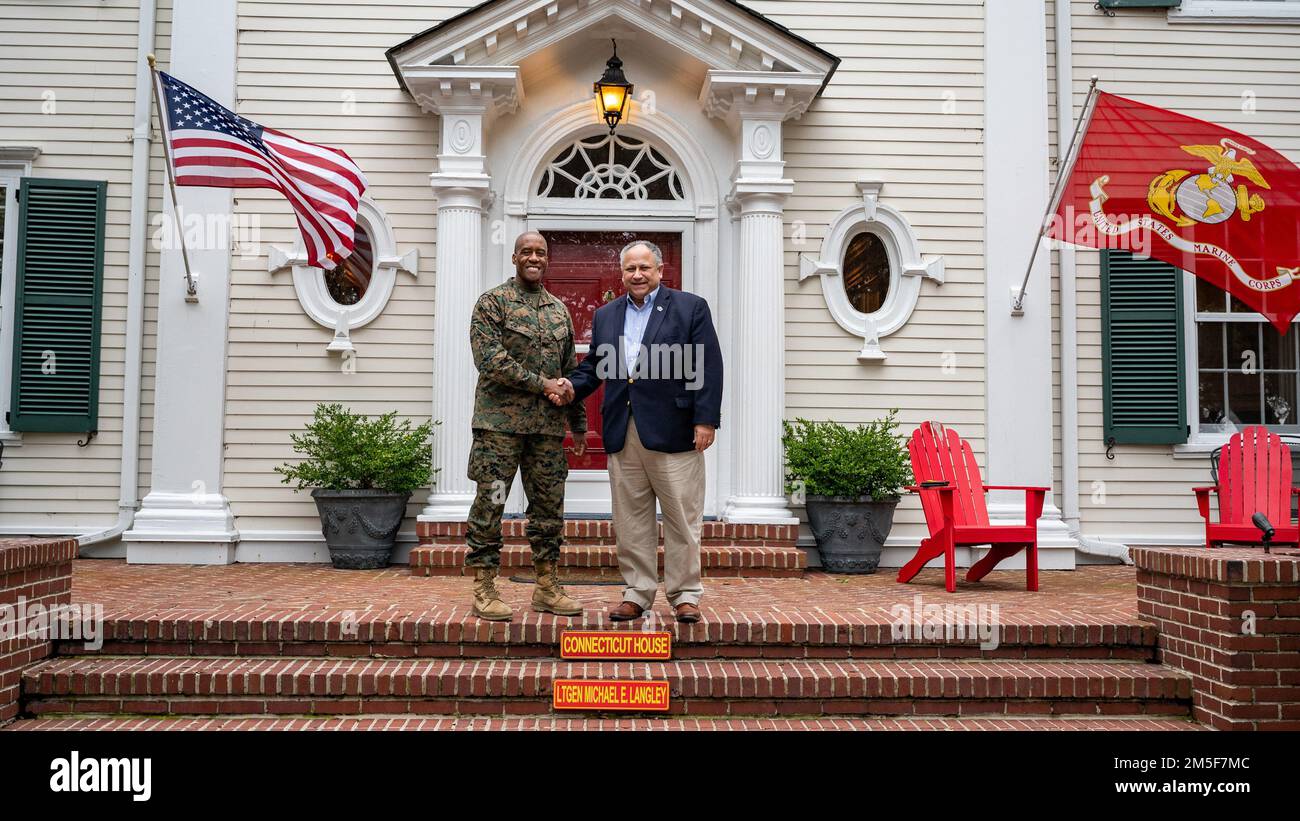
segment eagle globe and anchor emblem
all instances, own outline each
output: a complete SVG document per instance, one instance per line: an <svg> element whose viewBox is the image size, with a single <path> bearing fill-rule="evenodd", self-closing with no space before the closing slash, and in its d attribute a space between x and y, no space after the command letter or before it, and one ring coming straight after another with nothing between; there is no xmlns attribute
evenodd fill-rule
<svg viewBox="0 0 1300 821"><path fill-rule="evenodd" d="M1252 215L1264 210L1266 203L1260 194L1251 192L1245 183L1236 181L1238 176L1263 189L1270 189L1269 185L1249 157L1240 156L1238 152L1253 155L1255 151L1228 138L1223 138L1218 145L1199 145L1179 146L1188 154L1209 161L1212 165L1200 174L1184 169L1171 169L1153 178L1148 187L1148 203L1154 213L1167 219L1180 228L1191 226L1198 222L1211 225L1223 222L1238 214L1242 221L1249 222Z"/></svg>
<svg viewBox="0 0 1300 821"><path fill-rule="evenodd" d="M1227 250L1211 243L1186 237L1176 230L1200 224L1211 225L1224 223L1235 215L1247 223L1267 206L1264 196L1251 190L1247 183L1269 191L1270 186L1248 155L1255 155L1256 151L1225 136L1215 145L1180 145L1183 152L1211 163L1201 172L1185 169L1171 169L1157 175L1149 182L1147 201L1152 213L1114 223L1104 211L1110 175L1102 173L1090 185L1092 219L1101 232L1113 236L1144 229L1150 230L1181 252L1214 256L1226 265L1241 284L1259 293L1276 292L1300 280L1300 267L1276 267L1277 275L1266 280L1250 276Z"/></svg>

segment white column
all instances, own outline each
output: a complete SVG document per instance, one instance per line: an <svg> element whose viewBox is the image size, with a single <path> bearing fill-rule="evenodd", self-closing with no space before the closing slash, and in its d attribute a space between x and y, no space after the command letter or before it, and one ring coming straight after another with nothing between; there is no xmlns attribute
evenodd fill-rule
<svg viewBox="0 0 1300 821"><path fill-rule="evenodd" d="M473 403L477 373L472 361L469 339L470 315L481 291L483 202L489 177L451 179L435 174L432 181L438 198L436 262L437 279L434 316L435 336L433 383L433 418L441 422L434 430L433 459L436 472L427 504L419 517L420 521L466 521L476 491L467 474Z"/></svg>
<svg viewBox="0 0 1300 821"><path fill-rule="evenodd" d="M740 243L734 282L734 333L726 377L733 417L723 423L732 441L734 474L723 514L725 521L742 523L797 524L785 496L781 422L784 416L784 205L795 184L785 177L782 156L782 121L803 112L820 86L819 78L791 73L776 77L763 72L710 72L700 98L708 114L728 121L738 135L737 164L732 179L731 203L740 223Z"/></svg>
<svg viewBox="0 0 1300 821"><path fill-rule="evenodd" d="M522 95L517 67L489 67L479 73L461 66L422 67L405 75L416 101L426 110L441 116L439 169L429 177L438 201L436 249L435 340L433 379L433 418L440 423L435 429L433 451L435 473L428 501L418 519L422 521L466 521L476 487L466 476L471 437L472 410L477 373L472 360L469 338L470 315L483 287L483 226L486 208L492 196L485 154L485 127L495 112L515 110Z"/></svg>
<svg viewBox="0 0 1300 821"><path fill-rule="evenodd" d="M1050 193L1047 94L1045 5L1038 0L1002 0L986 4L985 127L985 255L987 315L987 480L988 484L1052 486L1052 342L1050 300L1050 255L1045 247L1039 251L1021 315L1011 315L1012 294L1019 288ZM1074 544L1050 495L1039 523L1040 568L1074 567ZM1024 493L997 492L990 495L990 515L995 519L1024 521Z"/></svg>
<svg viewBox="0 0 1300 821"><path fill-rule="evenodd" d="M124 534L128 563L232 563L239 537L223 486L224 420L231 256L224 236L204 236L203 243L188 246L191 268L198 280L198 302L187 302L183 263L179 248L166 248L161 252L150 490L134 520L133 528ZM235 109L237 9L235 0L181 0L174 5L171 41L172 64L165 69L204 92L223 105ZM208 215L224 217L232 213L232 190L186 187L177 190L184 218L202 217L205 224L213 224ZM170 225L177 225L169 196L164 198Z"/></svg>
<svg viewBox="0 0 1300 821"><path fill-rule="evenodd" d="M784 486L781 424L784 414L784 334L773 330L784 328L783 205L793 184L788 179L758 182L737 180L733 195L739 207L740 249L734 298L736 319L732 362L727 371L727 384L740 395L732 402L735 455L732 493L723 512L729 522L793 524L798 522L788 509Z"/></svg>

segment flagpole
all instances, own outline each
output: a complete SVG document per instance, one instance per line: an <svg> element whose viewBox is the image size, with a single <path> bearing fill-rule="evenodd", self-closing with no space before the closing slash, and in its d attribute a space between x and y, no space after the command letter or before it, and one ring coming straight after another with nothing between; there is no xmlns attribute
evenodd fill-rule
<svg viewBox="0 0 1300 821"><path fill-rule="evenodd" d="M186 301L193 302L197 301L197 288L190 266L175 186L175 173L172 166L170 137L166 122L166 111L159 93L159 81L155 55L147 54L147 60L151 71L154 101L157 105L160 126L163 136L163 150L172 202L177 224L177 236L179 237L186 278Z"/></svg>
<svg viewBox="0 0 1300 821"><path fill-rule="evenodd" d="M1026 293L1028 281L1041 244L1043 231L1046 227L1048 219L1056 210L1064 193L1065 184L1073 170L1074 165L1077 160L1076 150L1080 135L1092 118L1096 99L1098 76L1092 75L1086 100L1067 151L1052 194L1039 226L1029 262L1019 291L1012 303L1012 315L1020 315L1023 311L1023 301Z"/></svg>

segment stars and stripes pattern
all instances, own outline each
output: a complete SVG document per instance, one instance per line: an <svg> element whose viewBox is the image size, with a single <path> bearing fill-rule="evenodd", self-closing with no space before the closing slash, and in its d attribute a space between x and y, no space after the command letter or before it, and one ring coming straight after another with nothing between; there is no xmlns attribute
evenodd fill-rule
<svg viewBox="0 0 1300 821"><path fill-rule="evenodd" d="M177 185L228 188L271 188L279 191L289 200L299 225L309 265L330 269L353 252L358 204L368 184L360 168L341 150L306 142L237 115L190 86L159 70L156 74L165 135L164 141Z"/></svg>

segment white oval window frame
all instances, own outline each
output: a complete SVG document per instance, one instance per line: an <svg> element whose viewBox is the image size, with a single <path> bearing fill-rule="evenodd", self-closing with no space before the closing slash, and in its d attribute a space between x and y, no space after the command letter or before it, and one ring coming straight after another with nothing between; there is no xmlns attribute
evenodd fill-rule
<svg viewBox="0 0 1300 821"><path fill-rule="evenodd" d="M271 246L267 270L272 273L291 267L296 295L306 314L318 324L333 331L334 337L325 350L332 352L355 351L349 335L352 330L367 325L381 314L391 297L399 270L418 277L418 249L399 255L394 234L387 216L381 208L367 197L363 197L358 206L357 223L369 233L374 249L374 265L369 286L359 301L352 305L339 305L330 294L320 268L307 265L304 245L299 237L291 253L277 246Z"/></svg>
<svg viewBox="0 0 1300 821"><path fill-rule="evenodd" d="M938 284L944 283L944 261L942 256L921 258L918 241L907 219L896 209L878 201L883 184L875 181L860 181L856 184L864 202L847 208L831 220L817 256L800 254L800 282L815 275L821 279L823 297L833 318L844 330L863 339L863 346L856 358L862 362L883 361L888 357L880 346L880 338L894 333L906 324L918 303L922 278L930 278ZM861 233L872 233L883 243L889 260L890 278L887 295L880 309L871 313L864 313L854 308L844 286L842 267L845 254L852 239Z"/></svg>

